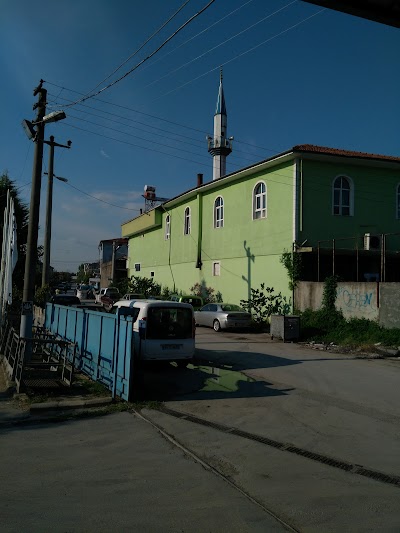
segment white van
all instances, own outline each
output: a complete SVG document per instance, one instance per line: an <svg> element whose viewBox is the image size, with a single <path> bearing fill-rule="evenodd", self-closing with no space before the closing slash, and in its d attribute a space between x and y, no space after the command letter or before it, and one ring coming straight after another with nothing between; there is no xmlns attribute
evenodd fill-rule
<svg viewBox="0 0 400 533"><path fill-rule="evenodd" d="M115 303L112 311L120 315L133 317L133 331L134 355L143 361L175 361L179 367L185 367L192 361L195 351L195 325L193 308L190 304L157 300L122 300Z"/></svg>

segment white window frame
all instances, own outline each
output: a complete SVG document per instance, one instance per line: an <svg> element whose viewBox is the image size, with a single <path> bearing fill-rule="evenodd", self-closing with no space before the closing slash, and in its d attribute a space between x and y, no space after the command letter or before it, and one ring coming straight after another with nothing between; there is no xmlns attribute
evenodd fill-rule
<svg viewBox="0 0 400 533"><path fill-rule="evenodd" d="M214 228L216 229L224 227L224 200L222 196L219 196L215 199L214 204ZM220 201L219 205L217 207L217 201Z"/></svg>
<svg viewBox="0 0 400 533"><path fill-rule="evenodd" d="M396 219L400 219L400 183L399 183L396 188Z"/></svg>
<svg viewBox="0 0 400 533"><path fill-rule="evenodd" d="M185 209L184 214L184 235L189 235L191 232L191 210L189 206L188 205Z"/></svg>
<svg viewBox="0 0 400 533"><path fill-rule="evenodd" d="M339 174L333 179L332 184L332 214L335 216L343 216L345 217L354 215L354 184L352 179L347 175L343 174ZM342 194L343 188L335 187L335 183L340 178L346 179L349 185L349 206L343 205L342 198ZM336 189L340 191L340 197L338 206L339 208L339 213L335 213L335 193ZM349 215L343 214L343 207L349 207Z"/></svg>
<svg viewBox="0 0 400 533"><path fill-rule="evenodd" d="M253 189L252 198L252 216L253 220L258 220L267 218L267 186L264 181L260 181L255 184ZM264 186L264 191L257 193L257 188Z"/></svg>
<svg viewBox="0 0 400 533"><path fill-rule="evenodd" d="M214 261L212 264L212 276L220 276L221 266L221 265L220 261Z"/></svg>
<svg viewBox="0 0 400 533"><path fill-rule="evenodd" d="M165 240L169 240L170 239L171 231L171 219L170 215L167 215L165 219L165 234L164 236Z"/></svg>

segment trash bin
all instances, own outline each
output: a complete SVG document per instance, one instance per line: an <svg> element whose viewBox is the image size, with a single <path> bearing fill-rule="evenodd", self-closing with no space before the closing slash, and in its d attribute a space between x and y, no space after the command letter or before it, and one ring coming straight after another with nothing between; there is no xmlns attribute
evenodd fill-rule
<svg viewBox="0 0 400 533"><path fill-rule="evenodd" d="M292 315L271 315L270 334L272 339L275 337L283 340L284 342L289 341L297 341L300 336L300 316Z"/></svg>

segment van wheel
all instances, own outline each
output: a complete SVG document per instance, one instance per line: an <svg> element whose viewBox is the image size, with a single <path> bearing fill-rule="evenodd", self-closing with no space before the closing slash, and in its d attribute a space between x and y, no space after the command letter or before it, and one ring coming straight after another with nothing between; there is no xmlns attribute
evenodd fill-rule
<svg viewBox="0 0 400 533"><path fill-rule="evenodd" d="M190 362L189 360L178 360L180 361L176 361L177 367L183 369L187 367Z"/></svg>
<svg viewBox="0 0 400 533"><path fill-rule="evenodd" d="M219 332L221 329L220 322L218 320L214 320L213 325L213 327L214 331Z"/></svg>

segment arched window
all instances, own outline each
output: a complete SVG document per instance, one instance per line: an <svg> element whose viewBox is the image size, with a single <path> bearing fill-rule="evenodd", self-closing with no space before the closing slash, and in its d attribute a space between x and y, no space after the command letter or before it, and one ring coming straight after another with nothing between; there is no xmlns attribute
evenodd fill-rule
<svg viewBox="0 0 400 533"><path fill-rule="evenodd" d="M184 233L185 235L189 235L191 231L191 216L190 209L188 206L185 210L184 215Z"/></svg>
<svg viewBox="0 0 400 533"><path fill-rule="evenodd" d="M267 195L266 186L264 182L260 182L255 185L253 192L253 220L257 219L266 218L267 214Z"/></svg>
<svg viewBox="0 0 400 533"><path fill-rule="evenodd" d="M223 199L221 196L217 197L214 203L214 228L220 228L224 226L224 203Z"/></svg>
<svg viewBox="0 0 400 533"><path fill-rule="evenodd" d="M353 208L352 201L353 191L352 184L350 178L343 176L338 176L333 183L333 214L343 216L351 216L353 213Z"/></svg>
<svg viewBox="0 0 400 533"><path fill-rule="evenodd" d="M399 183L397 187L396 202L396 218L399 219L400 219L400 185Z"/></svg>
<svg viewBox="0 0 400 533"><path fill-rule="evenodd" d="M170 215L167 215L165 219L165 240L169 240L170 238L170 232L171 222Z"/></svg>

